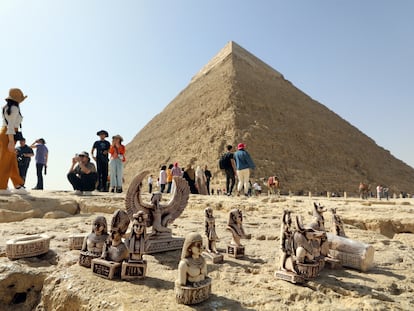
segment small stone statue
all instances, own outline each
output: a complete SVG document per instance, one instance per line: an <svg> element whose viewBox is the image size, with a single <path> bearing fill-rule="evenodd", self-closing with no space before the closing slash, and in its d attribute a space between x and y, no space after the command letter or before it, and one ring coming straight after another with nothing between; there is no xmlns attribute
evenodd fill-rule
<svg viewBox="0 0 414 311"><path fill-rule="evenodd" d="M180 261L178 267L178 277L175 283L175 289L177 302L183 304L193 304L201 302L208 298L211 292L211 280L207 275L207 267L205 259L201 255L204 248L202 238L200 234L193 232L186 236L183 247Z"/></svg>
<svg viewBox="0 0 414 311"><path fill-rule="evenodd" d="M145 252L148 254L172 250L181 249L185 239L178 237L173 237L172 231L168 226L177 218L182 214L188 202L190 190L186 180L177 176L173 177L174 190L171 198L168 203L163 204L162 199L162 194L158 192L153 194L149 203L145 203L142 199L141 195L142 191L142 182L144 178L150 172L144 171L134 178L129 187L125 200L126 210L131 221L133 221L133 215L141 211L147 215L146 224L147 227L152 227L151 231L148 235Z"/></svg>
<svg viewBox="0 0 414 311"><path fill-rule="evenodd" d="M106 218L102 216L95 217L92 227L92 232L85 237L80 254L79 264L89 268L91 265L91 261L93 258L97 258L101 256L103 250L105 245L105 241L106 241L108 237L107 228L107 223Z"/></svg>
<svg viewBox="0 0 414 311"><path fill-rule="evenodd" d="M240 242L241 238L249 239L251 235L246 235L242 226L243 218L242 211L238 209L234 209L230 211L228 223L226 229L232 233L232 239L229 245L227 250L229 255L236 258L244 256L244 246Z"/></svg>
<svg viewBox="0 0 414 311"><path fill-rule="evenodd" d="M213 210L210 206L205 209L205 233L207 237L208 242L206 251L201 254L206 258L210 259L213 263L221 263L223 260L223 255L218 252L216 248L216 242L220 240L219 239L216 233L215 226L215 218L213 215Z"/></svg>
<svg viewBox="0 0 414 311"><path fill-rule="evenodd" d="M207 248L206 248L208 252L219 254L219 253L216 248L216 242L220 240L219 239L216 233L215 226L215 218L213 215L213 208L209 207L205 209L205 233L207 237L208 241Z"/></svg>
<svg viewBox="0 0 414 311"><path fill-rule="evenodd" d="M144 278L146 274L147 262L143 258L144 253L146 253L147 234L146 230L147 222L147 215L142 210L137 213L133 214L133 219L131 234L129 238L125 242L129 250L129 256L128 261L123 263L122 266L121 279L129 279Z"/></svg>
<svg viewBox="0 0 414 311"><path fill-rule="evenodd" d="M287 271L287 268L285 267L286 259L290 256L292 256L293 248L292 250L293 245L291 245L293 233L292 230L292 226L291 211L285 209L282 218L282 220L280 238L280 245L282 253L280 261L280 269L283 271Z"/></svg>
<svg viewBox="0 0 414 311"><path fill-rule="evenodd" d="M139 211L139 212L133 215L134 220L132 224L132 229L130 238L125 241L127 245L129 250L129 262L134 261L142 261L142 257L145 252L145 245L147 238L146 225L147 215L143 211Z"/></svg>
<svg viewBox="0 0 414 311"><path fill-rule="evenodd" d="M341 218L336 212L336 208L331 208L330 210L332 214L332 227L331 232L336 235L339 236L346 237L345 231L344 230L344 226Z"/></svg>

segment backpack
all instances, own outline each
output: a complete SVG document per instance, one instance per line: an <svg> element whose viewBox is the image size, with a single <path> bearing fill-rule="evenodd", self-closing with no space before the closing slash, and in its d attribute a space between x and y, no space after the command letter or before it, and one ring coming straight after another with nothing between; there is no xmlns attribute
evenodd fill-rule
<svg viewBox="0 0 414 311"><path fill-rule="evenodd" d="M222 169L228 169L232 167L231 162L230 155L229 153L226 153L222 154L219 160L219 168Z"/></svg>

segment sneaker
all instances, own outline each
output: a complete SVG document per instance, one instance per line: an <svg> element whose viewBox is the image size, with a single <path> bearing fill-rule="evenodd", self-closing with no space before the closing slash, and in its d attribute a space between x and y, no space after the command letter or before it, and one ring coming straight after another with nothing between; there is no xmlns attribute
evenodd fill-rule
<svg viewBox="0 0 414 311"><path fill-rule="evenodd" d="M92 195L92 191L84 191L83 194L85 196L91 196Z"/></svg>
<svg viewBox="0 0 414 311"><path fill-rule="evenodd" d="M77 190L73 193L76 195L82 195L82 191L78 190Z"/></svg>
<svg viewBox="0 0 414 311"><path fill-rule="evenodd" d="M25 188L24 186L20 186L18 187L14 189L13 188L11 192L15 194L28 194L28 192Z"/></svg>
<svg viewBox="0 0 414 311"><path fill-rule="evenodd" d="M12 195L12 192L8 189L0 189L0 195Z"/></svg>

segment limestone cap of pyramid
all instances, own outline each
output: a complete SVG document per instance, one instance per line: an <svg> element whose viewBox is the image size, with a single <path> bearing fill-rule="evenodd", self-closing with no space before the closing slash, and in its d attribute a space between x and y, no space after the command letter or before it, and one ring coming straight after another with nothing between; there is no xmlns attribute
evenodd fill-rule
<svg viewBox="0 0 414 311"><path fill-rule="evenodd" d="M254 67L261 67L266 69L279 77L283 78L282 74L267 64L245 49L235 42L230 40L229 42L191 79L190 83L193 83L201 77L209 73L212 69L225 61L228 57L235 56L240 59L248 63Z"/></svg>

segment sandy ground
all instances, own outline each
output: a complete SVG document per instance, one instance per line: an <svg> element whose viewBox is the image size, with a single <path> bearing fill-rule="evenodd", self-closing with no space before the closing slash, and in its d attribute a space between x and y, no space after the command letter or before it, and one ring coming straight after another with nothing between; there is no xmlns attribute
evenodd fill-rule
<svg viewBox="0 0 414 311"><path fill-rule="evenodd" d="M29 198L14 196L0 199L0 271L0 310L134 310L138 309L153 310L410 310L414 304L414 251L414 199L398 199L387 201L362 201L356 198L348 198L270 197L263 195L259 197L191 196L187 208L172 226L175 236L182 236L194 230L204 235L204 210L208 205L214 209L217 232L221 240L218 244L218 249L224 252L232 236L225 230L229 211L233 208L240 208L244 214L244 229L253 236L250 240L243 240L246 256L241 259L230 258L225 254L223 264L208 264L208 270L213 282L212 294L208 300L192 307L179 305L175 302L174 289L180 250L145 256L148 263L147 277L143 280L127 281L103 279L93 275L91 271L76 264L80 252L68 249L68 235L75 233L89 233L94 218L98 215L104 215L109 223L113 211L124 206L124 194L95 194L90 197L77 197L67 192L33 192ZM345 231L350 238L373 245L375 249L375 265L368 273L346 268L335 270L324 269L317 278L302 285L296 285L274 278L280 253L279 248L280 220L284 209L290 209L297 215L302 215L305 224L313 219L310 213L313 202L320 202L329 208L334 206L345 223ZM50 251L44 256L10 261L5 255L5 242L14 237L37 233L46 233L52 236ZM35 209L40 201L45 212L41 218L29 218L18 221L3 222L11 213L15 216L30 211L30 205ZM27 292L25 301L19 303L15 293ZM325 228L331 228L330 213L325 213ZM64 212L60 211L60 206L64 206ZM79 212L71 216L72 210Z"/></svg>

